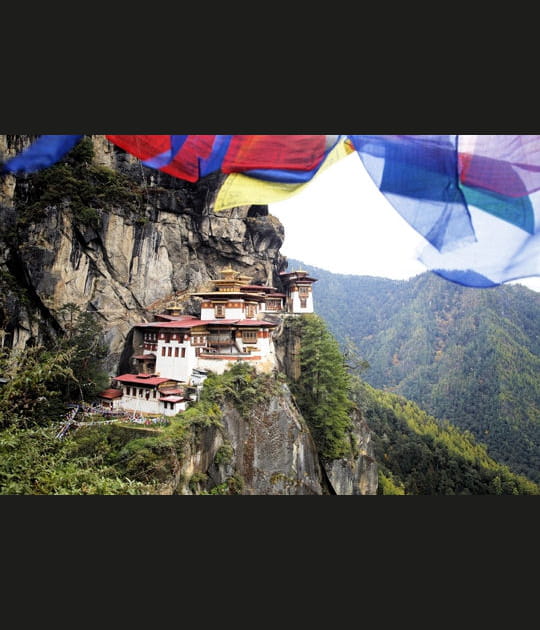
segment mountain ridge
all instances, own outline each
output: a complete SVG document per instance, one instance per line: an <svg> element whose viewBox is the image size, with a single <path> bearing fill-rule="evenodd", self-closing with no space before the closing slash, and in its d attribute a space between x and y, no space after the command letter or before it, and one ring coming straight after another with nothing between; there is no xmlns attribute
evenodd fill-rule
<svg viewBox="0 0 540 630"><path fill-rule="evenodd" d="M540 481L540 313L540 294L522 285L514 284L485 289L467 288L445 280L428 271L408 280L395 280L335 273L289 258L287 264L302 267L318 279L313 288L317 310L341 344L350 338L370 367L361 377L373 387L404 396L441 421L447 421L464 430L469 430L479 442L485 444L491 456L520 474L524 474L536 482Z"/></svg>

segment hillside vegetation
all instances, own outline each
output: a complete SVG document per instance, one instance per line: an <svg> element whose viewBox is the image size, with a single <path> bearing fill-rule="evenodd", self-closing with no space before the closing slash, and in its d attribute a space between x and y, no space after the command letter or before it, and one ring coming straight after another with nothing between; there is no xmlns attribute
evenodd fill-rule
<svg viewBox="0 0 540 630"><path fill-rule="evenodd" d="M199 439L207 427L222 427L224 405L232 404L244 418L255 408L267 405L270 397L277 394L285 375L257 375L252 368L240 363L221 376L212 375L206 380L199 401L157 430L125 424L107 424L105 418L96 415L88 420L99 423L71 428L60 440L58 436L66 410L65 403L82 396L90 401L102 377L100 362L89 360L89 352L97 352L93 340L99 329L87 322L88 331L67 337L55 347L29 349L23 360L5 348L0 361L0 369L10 380L0 388L0 494L171 494L176 486L175 471L181 467L189 446ZM355 405L360 408L372 431L379 472L379 494L538 494L538 486L493 461L471 435L447 424L440 424L411 402L394 394L378 391L350 372L348 365L364 367L362 362L349 361L340 351L338 343L319 316L314 314L288 322L302 339L300 358L301 378L290 385L313 436L321 460L355 457L357 450L350 413ZM242 478L233 474L217 486L198 473L185 481L193 494L242 494ZM222 448L215 453L215 463L233 455ZM87 320L86 314L77 314L78 321Z"/></svg>
<svg viewBox="0 0 540 630"><path fill-rule="evenodd" d="M313 288L316 308L344 349L351 341L360 355L370 366L361 376L375 388L402 395L442 422L448 422L471 433L492 458L539 484L540 477L540 294L520 285L509 285L488 289L466 288L444 280L429 272L407 281L337 274L290 259L289 267L304 268L318 279Z"/></svg>
<svg viewBox="0 0 540 630"><path fill-rule="evenodd" d="M540 495L540 486L523 476L515 474L506 466L500 464L488 455L484 446L478 443L470 432L461 430L447 422L441 423L404 397L374 388L357 378L353 382L353 396L372 430L376 457L379 468L379 494L432 495Z"/></svg>
<svg viewBox="0 0 540 630"><path fill-rule="evenodd" d="M164 494L163 488L174 486L175 472L181 464L189 444L197 440L201 430L213 426L222 427L222 404L227 401L236 407L241 414L246 414L255 406L264 404L278 391L280 379L271 375L256 375L250 366L239 364L221 376L213 375L207 380L199 401L184 412L170 419L170 423L157 430L145 427L136 427L127 423L109 424L98 413L88 418L87 426L72 427L61 440L58 436L63 420L60 390L69 367L64 355L42 352L46 362L34 361L32 369L24 368L24 374L40 374L51 366L51 356L55 356L63 367L50 373L49 385L56 388L50 395L45 390L37 392L34 400L27 396L28 410L9 410L1 405L5 400L6 389L0 387L0 495L21 494L83 495L98 494L110 495L125 494L135 495ZM242 489L241 479L233 477L207 490L198 489L201 477L196 475L187 481L195 494L240 494ZM223 448L214 455L216 460L225 456ZM55 402L53 414L50 400ZM18 382L22 392L24 384ZM9 391L16 391L14 384Z"/></svg>

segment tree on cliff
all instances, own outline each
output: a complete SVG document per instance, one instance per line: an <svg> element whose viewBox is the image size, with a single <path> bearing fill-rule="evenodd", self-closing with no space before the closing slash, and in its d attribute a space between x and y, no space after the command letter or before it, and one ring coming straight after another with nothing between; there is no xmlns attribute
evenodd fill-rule
<svg viewBox="0 0 540 630"><path fill-rule="evenodd" d="M351 433L352 423L350 412L354 405L348 396L350 378L338 342L329 331L324 321L317 314L309 314L288 323L297 329L301 337L300 365L301 376L291 387L300 409L312 431L316 443L322 456L329 459L335 459L351 455L352 447Z"/></svg>
<svg viewBox="0 0 540 630"><path fill-rule="evenodd" d="M0 389L0 427L6 427L11 425L28 426L46 423L52 418L59 419L65 412L60 387L68 381L76 382L77 380L69 364L73 356L73 350L52 352L41 346L34 346L19 352L4 347L0 356L0 372L8 382Z"/></svg>
<svg viewBox="0 0 540 630"><path fill-rule="evenodd" d="M65 412L65 402L73 400L89 400L109 382L102 363L108 351L102 340L102 330L93 313L83 312L74 304L67 304L60 310L65 316L65 334L53 344L27 347L23 350L15 350L5 347L0 349L0 372L7 381L0 389L0 426L19 425L43 425L52 420L58 420Z"/></svg>
<svg viewBox="0 0 540 630"><path fill-rule="evenodd" d="M85 311L73 303L65 303L60 310L65 333L59 342L59 349L63 351L72 350L70 366L77 378L77 384L70 380L66 381L62 390L68 401L73 395L88 400L108 385L109 378L103 367L103 363L108 353L108 348L103 341L103 330L97 318L97 313Z"/></svg>

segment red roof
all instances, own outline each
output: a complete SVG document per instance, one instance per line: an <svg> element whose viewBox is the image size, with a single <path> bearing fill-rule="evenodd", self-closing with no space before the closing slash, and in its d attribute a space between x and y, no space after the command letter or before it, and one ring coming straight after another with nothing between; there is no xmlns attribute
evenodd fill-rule
<svg viewBox="0 0 540 630"><path fill-rule="evenodd" d="M184 398L180 396L168 395L169 396L160 397L159 400L162 401L176 403L185 400Z"/></svg>
<svg viewBox="0 0 540 630"><path fill-rule="evenodd" d="M204 324L207 325L220 325L218 324L227 325L232 325L234 324L239 320L235 319L226 319L222 318L220 319L208 320L204 320Z"/></svg>
<svg viewBox="0 0 540 630"><path fill-rule="evenodd" d="M202 326L211 325L234 325L243 326L247 325L258 326L276 326L277 324L262 320L250 319L241 320L237 319L223 319L203 320L192 318L192 319L180 321L157 322L138 324L137 327L154 327L170 329L176 328L189 329Z"/></svg>
<svg viewBox="0 0 540 630"><path fill-rule="evenodd" d="M156 357L157 356L153 353L146 353L148 354L138 355L134 355L134 357L133 358L141 360L146 360L155 359Z"/></svg>
<svg viewBox="0 0 540 630"><path fill-rule="evenodd" d="M275 290L275 287L266 286L258 285L245 285L241 287L242 292L243 291L245 290L249 291L254 290L258 290L266 292Z"/></svg>
<svg viewBox="0 0 540 630"><path fill-rule="evenodd" d="M165 320L169 320L173 321L185 319L190 319L194 316L190 315L172 315L164 313L160 313L155 315L156 318Z"/></svg>
<svg viewBox="0 0 540 630"><path fill-rule="evenodd" d="M318 280L307 275L307 272L303 271L294 271L292 272L280 272L279 275L285 279L292 281L297 281L301 282L303 281L314 282Z"/></svg>
<svg viewBox="0 0 540 630"><path fill-rule="evenodd" d="M245 325L254 326L274 326L278 325L264 320L252 319L215 319L213 320L204 320L204 325L214 326L218 325L241 326L247 326Z"/></svg>
<svg viewBox="0 0 540 630"><path fill-rule="evenodd" d="M205 322L197 318L190 317L180 320L176 320L160 322L153 322L137 324L138 327L148 327L169 328L173 328L190 329L194 327L204 325Z"/></svg>
<svg viewBox="0 0 540 630"><path fill-rule="evenodd" d="M161 392L164 395L184 395L184 391L183 389L173 388L165 388L167 389L162 389Z"/></svg>
<svg viewBox="0 0 540 630"><path fill-rule="evenodd" d="M262 291L256 292L247 290L245 291L218 291L202 293L194 293L192 296L204 299L210 299L213 301L227 301L231 299L244 299L248 301L258 301L260 302L264 300L264 296L260 294Z"/></svg>
<svg viewBox="0 0 540 630"><path fill-rule="evenodd" d="M98 394L99 397L107 399L113 399L117 398L122 397L123 393L122 391L114 388L110 388L105 390Z"/></svg>
<svg viewBox="0 0 540 630"><path fill-rule="evenodd" d="M121 382L128 383L144 385L149 385L156 386L166 382L175 380L170 378L150 376L145 375L127 374L117 376L113 379Z"/></svg>
<svg viewBox="0 0 540 630"><path fill-rule="evenodd" d="M237 320L235 325L240 326L263 327L276 327L277 324L263 320L244 319L246 320Z"/></svg>

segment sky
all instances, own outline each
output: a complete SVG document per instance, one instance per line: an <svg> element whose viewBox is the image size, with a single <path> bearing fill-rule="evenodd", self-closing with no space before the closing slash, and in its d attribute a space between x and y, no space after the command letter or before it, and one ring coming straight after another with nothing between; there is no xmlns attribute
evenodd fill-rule
<svg viewBox="0 0 540 630"><path fill-rule="evenodd" d="M408 279L426 271L426 267L418 261L417 254L425 241L392 207L367 173L357 153L352 153L319 174L300 192L285 200L269 205L269 212L280 220L285 230L285 239L280 252L286 256L334 273L374 276L395 279ZM540 291L540 276L517 281L533 290Z"/></svg>

